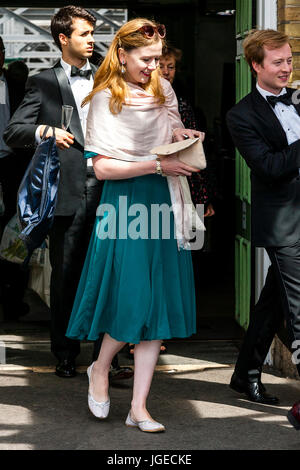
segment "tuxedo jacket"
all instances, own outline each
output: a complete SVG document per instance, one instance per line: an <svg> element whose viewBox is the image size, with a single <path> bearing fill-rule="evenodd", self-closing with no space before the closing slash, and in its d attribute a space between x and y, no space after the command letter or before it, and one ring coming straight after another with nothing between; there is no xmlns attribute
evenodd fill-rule
<svg viewBox="0 0 300 470"><path fill-rule="evenodd" d="M283 127L269 104L256 88L244 98L227 113L227 123L235 145L251 170L251 213L252 243L257 246L264 247L270 247L289 246L297 242L300 238L300 180L299 176L300 160L300 139L289 146ZM291 95L295 90L287 88L287 93ZM300 104L295 106L298 114L300 115Z"/></svg>
<svg viewBox="0 0 300 470"><path fill-rule="evenodd" d="M44 124L61 128L61 109L63 104L73 106L73 112L69 130L74 136L74 143L69 149L63 150L58 149L60 164L60 177L55 215L73 215L78 207L84 193L86 177L86 160L83 155L84 151L84 138L78 112L70 84L64 70L59 61L55 66L29 78L26 85L26 92L23 100L13 115L4 133L4 141L12 148L19 148L32 149L33 154L36 146L35 135L38 126ZM96 70L95 66L91 64L93 76Z"/></svg>

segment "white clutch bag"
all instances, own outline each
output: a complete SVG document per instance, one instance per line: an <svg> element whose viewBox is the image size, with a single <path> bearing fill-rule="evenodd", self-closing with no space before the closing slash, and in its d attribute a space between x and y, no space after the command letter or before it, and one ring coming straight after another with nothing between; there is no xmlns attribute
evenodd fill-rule
<svg viewBox="0 0 300 470"><path fill-rule="evenodd" d="M173 143L159 146L154 148L150 150L151 153L162 157L176 153L178 153L179 160L191 166L200 170L206 168L206 160L203 148L202 141L198 138L189 139L182 141Z"/></svg>

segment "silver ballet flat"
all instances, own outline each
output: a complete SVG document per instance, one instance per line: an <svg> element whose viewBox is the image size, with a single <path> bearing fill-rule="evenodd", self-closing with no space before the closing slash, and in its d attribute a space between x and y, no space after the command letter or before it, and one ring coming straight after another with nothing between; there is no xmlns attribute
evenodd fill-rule
<svg viewBox="0 0 300 470"><path fill-rule="evenodd" d="M88 395L88 406L90 410L94 416L100 419L104 419L108 417L110 406L110 399L104 402L97 402L93 397L89 390ZM89 385L90 383L92 370L94 363L94 362L88 367L87 372L88 377L89 381Z"/></svg>
<svg viewBox="0 0 300 470"><path fill-rule="evenodd" d="M161 432L165 431L165 426L158 422L149 420L137 421L133 420L133 419L129 410L129 413L125 422L125 424L129 427L138 427L141 431L146 432Z"/></svg>

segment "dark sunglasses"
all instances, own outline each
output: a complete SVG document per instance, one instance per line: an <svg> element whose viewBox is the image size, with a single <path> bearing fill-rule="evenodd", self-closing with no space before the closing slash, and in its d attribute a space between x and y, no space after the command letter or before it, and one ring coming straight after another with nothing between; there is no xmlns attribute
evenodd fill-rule
<svg viewBox="0 0 300 470"><path fill-rule="evenodd" d="M158 26L146 25L145 25L138 30L147 38L152 38L156 32L161 39L165 37L166 35L166 30L165 25L161 24L156 25Z"/></svg>

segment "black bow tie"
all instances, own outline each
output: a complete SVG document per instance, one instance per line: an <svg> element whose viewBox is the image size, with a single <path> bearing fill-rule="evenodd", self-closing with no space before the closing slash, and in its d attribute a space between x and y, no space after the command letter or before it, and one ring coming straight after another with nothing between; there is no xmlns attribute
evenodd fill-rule
<svg viewBox="0 0 300 470"><path fill-rule="evenodd" d="M80 69L77 67L73 65L71 67L71 77L77 76L89 79L90 75L91 75L92 71L91 69L85 70Z"/></svg>
<svg viewBox="0 0 300 470"><path fill-rule="evenodd" d="M285 93L285 94L278 96L267 96L267 100L270 105L274 108L277 103L280 102L281 102L287 105L292 105L292 97L287 94L289 93Z"/></svg>

